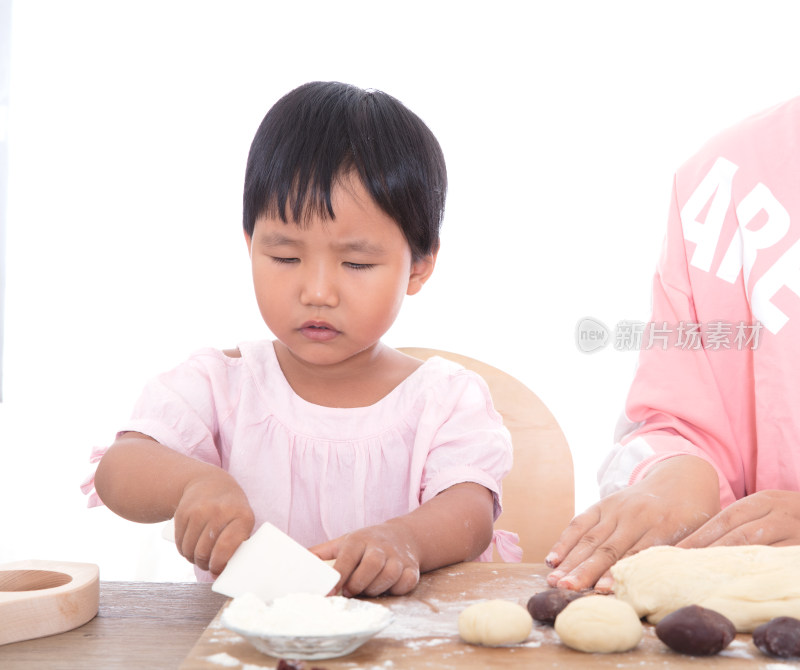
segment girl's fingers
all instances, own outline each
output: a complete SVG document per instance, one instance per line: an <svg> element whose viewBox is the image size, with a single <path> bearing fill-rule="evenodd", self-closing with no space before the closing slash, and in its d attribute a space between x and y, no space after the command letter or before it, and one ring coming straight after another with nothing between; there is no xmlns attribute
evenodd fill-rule
<svg viewBox="0 0 800 670"><path fill-rule="evenodd" d="M191 561L198 567L203 570L209 570L209 564L216 540L216 534L213 528L207 524L203 528L198 535L195 544Z"/></svg>
<svg viewBox="0 0 800 670"><path fill-rule="evenodd" d="M314 554L319 558L326 561L336 559L338 552L338 540L330 540L328 541L309 548L309 551Z"/></svg>
<svg viewBox="0 0 800 670"><path fill-rule="evenodd" d="M400 578L389 590L392 595L403 595L410 592L416 586L419 581L420 575L419 569L407 566L404 569Z"/></svg>
<svg viewBox="0 0 800 670"><path fill-rule="evenodd" d="M381 573L387 561L387 557L383 550L379 547L366 545L362 545L362 554L359 561L352 571L352 573L345 583L344 591L349 595L357 595L364 592Z"/></svg>
<svg viewBox="0 0 800 670"><path fill-rule="evenodd" d="M360 566L364 552L366 549L366 544L362 542L347 541L349 536L345 536L340 539L340 544L334 567L341 575L338 587L341 588L343 595L350 596L361 592L360 589L356 591L352 591L353 588L357 588L359 584L358 580L352 582L355 573Z"/></svg>
<svg viewBox="0 0 800 670"><path fill-rule="evenodd" d="M181 555L188 560L193 563L195 562L195 549L203 528L199 523L194 522L190 519L188 523L181 524L180 536L178 531L179 525L176 520L176 544Z"/></svg>
<svg viewBox="0 0 800 670"><path fill-rule="evenodd" d="M352 570L344 567L345 561L342 561L340 566L339 555L339 550L341 542L341 538L337 538L309 548L310 551L319 558L331 564L340 574L339 580L328 595L333 595L339 593L343 586L345 580ZM348 569L347 576L342 572Z"/></svg>
<svg viewBox="0 0 800 670"><path fill-rule="evenodd" d="M368 596L374 597L386 592L398 582L403 574L404 570L404 565L398 558L389 558L384 564L382 569L367 587L362 592Z"/></svg>
<svg viewBox="0 0 800 670"><path fill-rule="evenodd" d="M214 576L218 576L224 569L236 550L245 540L249 538L252 532L252 525L247 520L241 519L234 519L221 530L215 538L208 562L208 569Z"/></svg>

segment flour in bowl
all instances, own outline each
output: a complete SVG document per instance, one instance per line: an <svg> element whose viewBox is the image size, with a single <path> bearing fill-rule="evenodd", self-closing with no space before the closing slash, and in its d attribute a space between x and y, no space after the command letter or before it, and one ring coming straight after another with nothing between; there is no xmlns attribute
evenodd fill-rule
<svg viewBox="0 0 800 670"><path fill-rule="evenodd" d="M357 633L382 627L391 615L389 609L377 604L339 596L328 597L309 594L292 594L277 598L268 605L256 596L248 593L234 599L222 614L222 623L255 635L284 636L324 636Z"/></svg>

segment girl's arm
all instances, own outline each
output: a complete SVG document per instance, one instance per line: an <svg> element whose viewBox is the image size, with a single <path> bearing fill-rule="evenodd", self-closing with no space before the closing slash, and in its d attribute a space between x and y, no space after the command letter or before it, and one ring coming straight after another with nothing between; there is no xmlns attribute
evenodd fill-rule
<svg viewBox="0 0 800 670"><path fill-rule="evenodd" d="M485 550L491 540L493 527L493 496L489 490L476 483L464 482L448 488L410 513L378 525L364 528L310 549L324 560L336 559L334 567L343 575L337 587L348 596L362 594L375 596L385 592L400 595L411 591L418 582L420 574L443 566L475 558Z"/></svg>
<svg viewBox="0 0 800 670"><path fill-rule="evenodd" d="M191 562L215 575L220 573L239 544L250 536L254 525L254 516L244 492L230 475L220 468L181 454L140 433L129 432L120 436L100 460L95 476L95 488L103 503L120 516L133 521L149 523L175 518L175 539L179 552Z"/></svg>

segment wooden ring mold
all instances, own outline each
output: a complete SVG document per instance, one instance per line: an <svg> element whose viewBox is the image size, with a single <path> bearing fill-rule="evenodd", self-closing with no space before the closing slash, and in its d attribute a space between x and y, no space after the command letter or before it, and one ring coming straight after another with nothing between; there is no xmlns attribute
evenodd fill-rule
<svg viewBox="0 0 800 670"><path fill-rule="evenodd" d="M61 633L82 625L96 616L99 606L99 568L95 564L36 560L28 560L0 565L0 645Z"/></svg>

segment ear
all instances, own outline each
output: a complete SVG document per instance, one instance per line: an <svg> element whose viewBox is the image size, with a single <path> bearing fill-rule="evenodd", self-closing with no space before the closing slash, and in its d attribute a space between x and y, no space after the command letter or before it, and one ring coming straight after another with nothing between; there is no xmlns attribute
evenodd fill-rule
<svg viewBox="0 0 800 670"><path fill-rule="evenodd" d="M436 251L430 254L412 262L408 285L406 295L414 295L419 292L434 270L435 264L439 249L437 247Z"/></svg>

